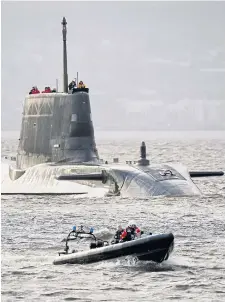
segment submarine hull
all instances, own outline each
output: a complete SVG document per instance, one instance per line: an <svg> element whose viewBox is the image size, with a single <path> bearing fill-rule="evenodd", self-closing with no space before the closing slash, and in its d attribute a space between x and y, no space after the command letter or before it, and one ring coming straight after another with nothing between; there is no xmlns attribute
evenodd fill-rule
<svg viewBox="0 0 225 302"><path fill-rule="evenodd" d="M16 166L8 168L10 180L2 180L2 194L23 194L30 195L37 194L41 195L50 194L89 194L93 196L112 195L116 196L146 198L153 196L188 196L201 195L200 191L193 182L186 168L181 165L165 164L156 166L149 165L149 161L145 159L146 151L137 163L124 165L118 164L101 164L96 146L90 106L89 92L88 88L74 89L72 94L62 93L47 93L30 95L25 99L20 138L16 162ZM99 177L93 179L93 173L99 173ZM100 178L103 171L106 177ZM97 189L102 188L101 193Z"/></svg>
<svg viewBox="0 0 225 302"><path fill-rule="evenodd" d="M53 194L92 194L92 196L109 195L128 197L147 198L150 196L192 196L201 194L199 190L193 182L184 167L177 168L167 165L140 167L136 166L115 164L116 165L107 165L92 163L47 163L34 166L24 170L10 168L11 177L14 177L14 181L10 180L2 182L1 194L14 194L38 195ZM102 172L105 176L101 179ZM164 172L170 170L169 174Z"/></svg>
<svg viewBox="0 0 225 302"><path fill-rule="evenodd" d="M97 262L105 260L112 259L120 257L132 255L137 257L141 260L151 260L157 262L161 262L168 259L169 255L172 251L173 241L174 243L174 237L172 233L168 233L170 234L153 235L131 241L98 248L93 249L86 251L78 252L58 257L58 258L54 260L53 264L57 265L62 264L81 264ZM158 257L156 256L158 253Z"/></svg>

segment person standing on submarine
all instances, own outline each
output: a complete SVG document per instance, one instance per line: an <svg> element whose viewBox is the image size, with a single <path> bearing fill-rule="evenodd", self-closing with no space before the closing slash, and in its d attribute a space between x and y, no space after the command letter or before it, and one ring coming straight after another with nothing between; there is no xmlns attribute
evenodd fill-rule
<svg viewBox="0 0 225 302"><path fill-rule="evenodd" d="M73 80L72 80L68 87L71 92L74 88L76 88L77 87L76 82L76 78Z"/></svg>

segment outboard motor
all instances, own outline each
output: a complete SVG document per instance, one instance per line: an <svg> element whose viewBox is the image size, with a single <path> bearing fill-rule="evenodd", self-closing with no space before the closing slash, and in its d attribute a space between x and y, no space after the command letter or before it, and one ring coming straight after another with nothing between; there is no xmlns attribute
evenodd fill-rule
<svg viewBox="0 0 225 302"><path fill-rule="evenodd" d="M102 247L104 246L104 242L99 240L98 240L95 242L90 243L90 249L92 249Z"/></svg>

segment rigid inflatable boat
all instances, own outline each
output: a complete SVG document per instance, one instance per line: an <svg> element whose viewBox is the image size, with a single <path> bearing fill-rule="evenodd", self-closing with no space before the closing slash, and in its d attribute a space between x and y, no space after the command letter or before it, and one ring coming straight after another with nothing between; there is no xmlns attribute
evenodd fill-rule
<svg viewBox="0 0 225 302"><path fill-rule="evenodd" d="M104 241L95 237L92 227L89 232L85 232L82 227L80 230L76 231L75 226L69 234L66 239L66 246L63 252L59 252L59 257L54 260L53 264L57 265L62 264L81 264L97 262L101 261L125 256L132 255L140 260L145 261L152 261L160 263L168 259L173 250L174 244L174 237L172 233L164 234L158 234L154 235L142 234L140 238L125 242L115 243L113 240L110 244L108 241ZM68 242L72 240L86 238L91 237L92 241L90 244L90 249L85 251L77 251L73 250L69 252Z"/></svg>

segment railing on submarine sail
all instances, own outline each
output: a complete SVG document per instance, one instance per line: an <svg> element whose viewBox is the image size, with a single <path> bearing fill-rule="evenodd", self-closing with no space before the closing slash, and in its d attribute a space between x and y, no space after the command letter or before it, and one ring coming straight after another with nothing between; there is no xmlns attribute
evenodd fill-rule
<svg viewBox="0 0 225 302"><path fill-rule="evenodd" d="M81 92L81 91L89 93L89 88L72 88L74 89L70 92L73 94L77 92Z"/></svg>

